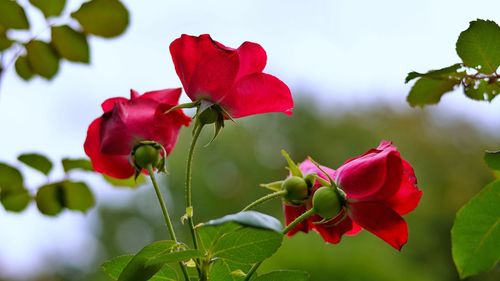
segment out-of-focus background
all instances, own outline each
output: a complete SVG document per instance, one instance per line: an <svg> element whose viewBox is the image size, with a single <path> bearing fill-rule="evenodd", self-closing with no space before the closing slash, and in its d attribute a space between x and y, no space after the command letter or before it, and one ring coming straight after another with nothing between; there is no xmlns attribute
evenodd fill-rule
<svg viewBox="0 0 500 281"><path fill-rule="evenodd" d="M243 206L266 193L258 184L283 179L287 174L279 150L284 148L299 162L309 155L325 165L335 168L348 158L363 153L383 139L392 140L415 169L424 196L419 207L406 217L410 228L410 241L400 253L366 231L354 237L344 237L340 245L326 245L316 233L301 234L285 239L284 246L260 268L262 272L280 268L308 270L314 280L416 280L435 281L459 280L451 256L449 233L456 211L493 177L482 161L482 150L496 148L500 142L500 105L498 99L490 104L467 99L459 91L445 95L439 105L421 109L411 109L404 100L412 85L404 85L404 77L410 70L425 71L459 62L454 46L459 33L468 27L468 22L477 18L499 21L500 2L494 0L462 1L327 1L124 1L130 12L131 22L125 34L113 40L91 39L91 66L63 63L59 75L51 83L38 78L28 83L21 82L9 68L0 88L0 161L15 165L17 155L24 152L43 152L55 161L67 156L84 157L83 142L88 124L100 114L100 102L112 96L127 96L130 88L144 91L180 86L168 50L169 43L183 33L194 34L209 33L217 40L234 48L246 40L260 43L268 53L267 72L279 77L291 87L296 103L293 117L276 114L257 116L229 123L214 143L197 149L194 167L194 196L196 221L202 221L240 210ZM34 205L21 214L12 214L0 209L0 280L107 280L98 267L108 257L135 252L152 241L165 238L160 211L152 189L148 184L136 189L111 187L97 176L83 173L79 175L88 180L97 198L97 205L88 215L67 211L54 218L41 216ZM174 218L179 218L183 212L183 183L185 159L190 138L189 129L184 130L168 162L170 174L161 180ZM20 166L31 190L44 183L46 178ZM282 218L280 201L263 204L260 210ZM499 269L468 280L499 280ZM28 10L29 16L39 20L40 30L44 29L42 15L34 9ZM82 1L68 1L68 12L78 7ZM176 228L186 237L185 227L176 219ZM207 143L212 133L206 131L200 143ZM63 176L55 173L52 180Z"/></svg>

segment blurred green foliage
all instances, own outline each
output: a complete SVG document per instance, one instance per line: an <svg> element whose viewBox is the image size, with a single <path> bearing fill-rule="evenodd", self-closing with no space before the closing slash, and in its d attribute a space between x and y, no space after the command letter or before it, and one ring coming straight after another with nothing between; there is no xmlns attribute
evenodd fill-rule
<svg viewBox="0 0 500 281"><path fill-rule="evenodd" d="M279 151L285 148L295 161L302 161L309 155L322 164L335 168L351 157L356 156L377 145L381 139L392 140L405 158L413 165L424 196L418 208L405 217L409 224L410 235L408 244L399 253L373 235L365 231L354 237L345 236L339 245L325 244L317 233L301 234L285 239L283 245L273 257L263 263L258 272L264 273L277 269L292 269L309 271L313 281L352 281L356 280L381 281L454 281L459 279L451 257L450 242L450 231L456 211L494 177L482 159L484 149L493 148L499 140L484 134L469 124L455 120L440 120L421 110L405 112L388 107L384 108L340 112L334 107L321 109L311 104L300 103L291 117L275 114L236 120L236 125L229 121L220 136L209 147L202 147L213 137L210 129L204 132L195 154L193 177L195 222L201 222L238 211L247 204L269 192L258 185L287 177L286 164ZM153 240L166 239L166 233L153 189L146 185L135 191L137 196L123 208L103 205L97 210L101 221L98 233L103 254L98 262L120 255L134 253ZM191 136L189 130L183 130L177 146L170 156L168 165L169 175L163 179L164 190L179 237L186 242L190 241L187 226L181 226L179 218L184 214L184 176L185 160ZM57 277L42 280L108 280L96 267L96 272L84 273L66 269ZM276 199L261 206L257 210L271 214L282 220L281 203ZM467 279L486 281L498 280L498 270Z"/></svg>

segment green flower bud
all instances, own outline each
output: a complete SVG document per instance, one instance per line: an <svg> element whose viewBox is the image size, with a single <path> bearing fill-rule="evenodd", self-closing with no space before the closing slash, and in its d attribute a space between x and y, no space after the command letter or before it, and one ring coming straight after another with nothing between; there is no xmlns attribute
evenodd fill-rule
<svg viewBox="0 0 500 281"><path fill-rule="evenodd" d="M341 201L338 194L334 188L334 187L323 186L316 190L313 196L313 208L316 213L323 218L328 219L334 218L341 210L342 206Z"/></svg>
<svg viewBox="0 0 500 281"><path fill-rule="evenodd" d="M305 200L309 197L309 193L308 186L306 182L303 178L295 176L292 176L288 178L282 183L282 189L287 191L287 194L285 195L285 199L290 202L295 202Z"/></svg>
<svg viewBox="0 0 500 281"><path fill-rule="evenodd" d="M134 162L137 167L147 169L149 165L150 166L154 168L155 168L160 164L161 160L161 155L160 150L153 146L148 144L144 144L137 147L133 153L133 156Z"/></svg>

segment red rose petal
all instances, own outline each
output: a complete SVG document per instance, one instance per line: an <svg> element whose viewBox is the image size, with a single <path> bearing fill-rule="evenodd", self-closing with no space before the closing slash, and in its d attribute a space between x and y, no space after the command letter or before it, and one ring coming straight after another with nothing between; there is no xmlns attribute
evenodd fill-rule
<svg viewBox="0 0 500 281"><path fill-rule="evenodd" d="M255 73L261 73L265 67L267 60L267 56L265 50L258 44L251 42L245 42L236 50L239 56L239 70L237 75L236 80L238 80L244 76Z"/></svg>
<svg viewBox="0 0 500 281"><path fill-rule="evenodd" d="M313 224L312 221L320 221L323 219L316 215L311 219L311 223L312 229L321 235L325 242L329 243L336 244L340 242L342 236L351 230L353 225L352 220L348 217L343 217L343 210L336 218L327 223L319 224Z"/></svg>
<svg viewBox="0 0 500 281"><path fill-rule="evenodd" d="M306 207L304 206L294 206L286 204L283 204L283 206L285 217L285 221L286 225L288 225L301 215L306 212ZM308 233L309 229L308 224L308 220L306 219L298 224L291 230L286 235L291 236L300 231L307 233Z"/></svg>
<svg viewBox="0 0 500 281"><path fill-rule="evenodd" d="M279 79L271 75L263 73L256 73L240 78L224 99L220 102L221 106L227 110L232 117L237 118L255 114L275 112L281 112L290 115L292 114L293 102L289 88Z"/></svg>
<svg viewBox="0 0 500 281"><path fill-rule="evenodd" d="M182 90L181 88L177 88L173 89L167 89L152 91L147 92L137 98L142 99L150 99L155 101L160 104L177 105L178 102L181 94Z"/></svg>
<svg viewBox="0 0 500 281"><path fill-rule="evenodd" d="M95 171L108 175L115 178L128 178L134 175L134 170L130 164L126 155L107 155L100 152L100 135L102 118L96 118L90 125L87 132L87 136L84 145L84 149L86 153L92 161L92 165Z"/></svg>
<svg viewBox="0 0 500 281"><path fill-rule="evenodd" d="M401 185L397 193L389 199L387 200L387 204L398 213L402 215L406 214L415 209L419 203L421 198L423 194L422 191L417 188L417 181L413 169L407 161L402 160L404 170L401 181Z"/></svg>
<svg viewBox="0 0 500 281"><path fill-rule="evenodd" d="M400 215L390 208L381 203L369 202L350 202L348 212L349 217L365 229L379 237L397 250L401 250L402 246L407 243L408 235L408 228L406 223Z"/></svg>
<svg viewBox="0 0 500 281"><path fill-rule="evenodd" d="M126 102L128 101L126 98L122 97L114 97L106 100L101 104L102 110L105 112L111 111L114 107L116 103L122 102Z"/></svg>
<svg viewBox="0 0 500 281"><path fill-rule="evenodd" d="M216 103L223 98L232 86L239 70L239 57L237 52L233 49L229 49L211 39L210 35L206 34L198 37L186 35L183 35L171 43L170 50L177 74L181 81L188 96L194 101L200 99L206 99Z"/></svg>

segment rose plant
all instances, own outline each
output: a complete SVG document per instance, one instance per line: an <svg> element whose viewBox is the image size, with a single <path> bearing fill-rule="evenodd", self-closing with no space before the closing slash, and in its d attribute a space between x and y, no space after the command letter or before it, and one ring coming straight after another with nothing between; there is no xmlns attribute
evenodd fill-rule
<svg viewBox="0 0 500 281"><path fill-rule="evenodd" d="M400 217L416 208L422 193L416 186L416 178L410 165L390 142L384 141L378 147L348 161L336 170L321 166L310 158L297 166L284 151L291 174L287 179L263 186L275 191L249 204L241 212L198 224L194 223L194 208L192 204L192 161L197 140L205 124L215 124L216 136L224 124L224 120L264 113L277 112L292 114L293 101L289 88L278 78L263 72L267 58L264 49L256 43L246 42L236 49L227 47L206 35L196 36L183 35L171 43L170 50L175 68L186 93L193 102L177 105L181 89L170 89L139 94L132 89L130 99L118 97L108 99L102 105L104 113L90 124L84 147L96 171L117 178L126 178L143 172L150 177L162 210L171 240L157 241L145 247L135 255L117 257L103 264L103 268L114 280L292 280L308 280L308 274L300 271L277 271L259 276L255 273L260 264L280 247L284 235L291 236L299 231L316 230L328 243L338 243L343 234L352 235L364 228L376 235L399 251L408 239L407 223ZM165 172L165 159L174 147L181 127L189 125L191 119L183 113L182 108L196 107L191 145L189 149L186 170L186 212L181 221L186 221L191 234L190 246L177 237L154 173ZM286 227L272 216L249 210L268 200L279 197L283 199ZM177 263L183 278L171 267L170 263Z"/></svg>

